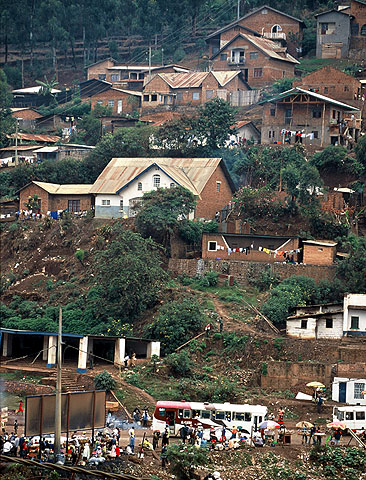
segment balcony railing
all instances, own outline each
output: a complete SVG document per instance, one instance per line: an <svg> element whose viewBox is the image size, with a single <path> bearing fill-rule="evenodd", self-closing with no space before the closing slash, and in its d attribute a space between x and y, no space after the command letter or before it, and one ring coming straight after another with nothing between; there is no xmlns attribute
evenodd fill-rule
<svg viewBox="0 0 366 480"><path fill-rule="evenodd" d="M274 40L286 40L286 34L283 32L275 32L277 33L271 32L264 32L264 37L267 38Z"/></svg>
<svg viewBox="0 0 366 480"><path fill-rule="evenodd" d="M245 63L245 58L233 58L229 57L227 60L228 65L244 65Z"/></svg>

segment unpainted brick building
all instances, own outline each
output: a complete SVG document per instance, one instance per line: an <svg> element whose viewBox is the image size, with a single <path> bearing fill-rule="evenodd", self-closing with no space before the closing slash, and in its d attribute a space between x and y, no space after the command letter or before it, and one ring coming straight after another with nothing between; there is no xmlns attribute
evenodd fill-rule
<svg viewBox="0 0 366 480"><path fill-rule="evenodd" d="M111 108L114 115L132 114L136 111L139 112L141 107L141 92L135 91L125 90L117 88L112 87L107 90L103 92L98 93L90 97L91 105L93 109L97 105L101 105L106 106Z"/></svg>

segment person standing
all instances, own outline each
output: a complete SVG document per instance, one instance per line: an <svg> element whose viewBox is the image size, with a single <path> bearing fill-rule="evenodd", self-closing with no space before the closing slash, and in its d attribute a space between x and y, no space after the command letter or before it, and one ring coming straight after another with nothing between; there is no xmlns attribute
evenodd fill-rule
<svg viewBox="0 0 366 480"><path fill-rule="evenodd" d="M321 396L319 396L317 400L317 411L320 415L321 411L322 405L323 404L323 400Z"/></svg>
<svg viewBox="0 0 366 480"><path fill-rule="evenodd" d="M162 468L164 469L166 467L167 463L167 446L165 445L163 445L160 457L162 462ZM164 440L164 435L163 438Z"/></svg>
<svg viewBox="0 0 366 480"><path fill-rule="evenodd" d="M134 453L135 439L135 432L134 427L131 427L129 431L129 439L130 437L129 445L131 449L132 453Z"/></svg>
<svg viewBox="0 0 366 480"><path fill-rule="evenodd" d="M313 445L317 444L316 443L316 438L314 436L315 432L316 434L317 429L316 425L313 425L310 430L309 442L309 446L311 442L311 439L313 439Z"/></svg>
<svg viewBox="0 0 366 480"><path fill-rule="evenodd" d="M337 429L334 435L334 438L335 446L339 446L339 444L341 437L341 430L339 429Z"/></svg>
<svg viewBox="0 0 366 480"><path fill-rule="evenodd" d="M306 426L305 424L302 430L302 444L303 444L307 445L307 441L308 431Z"/></svg>
<svg viewBox="0 0 366 480"><path fill-rule="evenodd" d="M128 368L128 365L130 358L128 354L126 354L126 356L124 358L124 362L125 368Z"/></svg>
<svg viewBox="0 0 366 480"><path fill-rule="evenodd" d="M18 428L18 424L17 419L15 419L14 424L14 432L16 436L17 434Z"/></svg>
<svg viewBox="0 0 366 480"><path fill-rule="evenodd" d="M210 333L211 328L211 324L209 323L208 323L205 328L206 338L208 338Z"/></svg>
<svg viewBox="0 0 366 480"><path fill-rule="evenodd" d="M155 430L153 433L153 450L156 450L158 447L160 435L160 431L159 430Z"/></svg>
<svg viewBox="0 0 366 480"><path fill-rule="evenodd" d="M23 407L23 401L21 400L19 404L19 409L18 407L17 416L20 412L22 416L24 414Z"/></svg>
<svg viewBox="0 0 366 480"><path fill-rule="evenodd" d="M164 433L162 437L162 447L170 445L169 444L169 428L166 428Z"/></svg>

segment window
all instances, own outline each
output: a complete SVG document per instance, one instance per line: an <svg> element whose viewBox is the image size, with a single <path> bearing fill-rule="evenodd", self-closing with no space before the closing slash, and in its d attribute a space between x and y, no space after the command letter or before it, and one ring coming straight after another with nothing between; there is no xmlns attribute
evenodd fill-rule
<svg viewBox="0 0 366 480"><path fill-rule="evenodd" d="M267 14L268 12L269 11L265 8L260 12L263 14Z"/></svg>
<svg viewBox="0 0 366 480"><path fill-rule="evenodd" d="M106 74L98 74L98 79L101 80L106 80Z"/></svg>
<svg viewBox="0 0 366 480"><path fill-rule="evenodd" d="M254 78L258 78L263 76L263 69L261 68L254 68L253 76Z"/></svg>
<svg viewBox="0 0 366 480"><path fill-rule="evenodd" d="M324 87L324 94L328 94L328 87Z"/></svg>
<svg viewBox="0 0 366 480"><path fill-rule="evenodd" d="M344 91L347 92L349 92L349 86L347 85L344 86Z"/></svg>
<svg viewBox="0 0 366 480"><path fill-rule="evenodd" d="M365 420L365 412L363 411L358 411L360 412L356 412L356 420ZM363 394L362 397L363 399Z"/></svg>
<svg viewBox="0 0 366 480"><path fill-rule="evenodd" d="M270 129L268 132L268 137L271 138L272 131Z"/></svg>
<svg viewBox="0 0 366 480"><path fill-rule="evenodd" d="M359 329L359 317L357 316L351 316L351 329Z"/></svg>
<svg viewBox="0 0 366 480"><path fill-rule="evenodd" d="M319 108L314 108L312 112L312 117L315 118L321 118L321 109Z"/></svg>
<svg viewBox="0 0 366 480"><path fill-rule="evenodd" d="M220 56L220 60L223 61L227 61L227 53L221 53Z"/></svg>
<svg viewBox="0 0 366 480"><path fill-rule="evenodd" d="M199 100L200 96L200 93L198 92L193 92L192 97L193 100Z"/></svg>
<svg viewBox="0 0 366 480"><path fill-rule="evenodd" d="M279 25L277 24L273 26L271 30L272 33L277 33L282 32L282 27Z"/></svg>
<svg viewBox="0 0 366 480"><path fill-rule="evenodd" d="M258 52L251 52L250 51L249 56L251 60L258 59Z"/></svg>
<svg viewBox="0 0 366 480"><path fill-rule="evenodd" d="M301 320L301 329L307 329L307 325L308 321L306 320Z"/></svg>
<svg viewBox="0 0 366 480"><path fill-rule="evenodd" d="M153 187L157 188L160 187L160 175L156 174L154 175L153 176Z"/></svg>
<svg viewBox="0 0 366 480"><path fill-rule="evenodd" d="M366 36L366 24L365 24L361 27L360 31L360 35L365 36Z"/></svg>
<svg viewBox="0 0 366 480"><path fill-rule="evenodd" d="M140 191L142 191L142 182L138 182L137 186L137 190Z"/></svg>
<svg viewBox="0 0 366 480"><path fill-rule="evenodd" d="M122 100L118 100L117 109L117 113L121 113L122 111L123 106L122 105Z"/></svg>
<svg viewBox="0 0 366 480"><path fill-rule="evenodd" d="M139 73L138 75L138 79L141 80L145 79L144 78L144 73Z"/></svg>
<svg viewBox="0 0 366 480"><path fill-rule="evenodd" d="M191 419L191 410L187 409L184 409L183 412L183 418L189 419L190 417Z"/></svg>
<svg viewBox="0 0 366 480"><path fill-rule="evenodd" d="M354 412L345 412L345 420L354 420Z"/></svg>
<svg viewBox="0 0 366 480"><path fill-rule="evenodd" d="M318 131L314 131L312 132L314 136L314 139L318 139L319 137Z"/></svg>
<svg viewBox="0 0 366 480"><path fill-rule="evenodd" d="M159 408L158 412L158 416L161 418L165 418L165 408Z"/></svg>
<svg viewBox="0 0 366 480"><path fill-rule="evenodd" d="M220 192L221 184L221 182L216 182L216 192Z"/></svg>
<svg viewBox="0 0 366 480"><path fill-rule="evenodd" d="M340 411L338 411L337 414L337 418L339 421L343 421L344 419L344 412Z"/></svg>
<svg viewBox="0 0 366 480"><path fill-rule="evenodd" d="M152 94L151 97L151 101L157 101L157 94Z"/></svg>
<svg viewBox="0 0 366 480"><path fill-rule="evenodd" d="M130 79L137 79L138 78L137 73L131 72L130 75Z"/></svg>
<svg viewBox="0 0 366 480"><path fill-rule="evenodd" d="M251 414L248 412L233 412L233 420L240 421L250 422L251 420Z"/></svg>
<svg viewBox="0 0 366 480"><path fill-rule="evenodd" d="M96 103L99 105L103 105L103 101L102 100L98 100Z"/></svg>
<svg viewBox="0 0 366 480"><path fill-rule="evenodd" d="M326 318L326 328L333 328L333 319L331 318Z"/></svg>
<svg viewBox="0 0 366 480"><path fill-rule="evenodd" d="M213 90L206 90L206 99L210 99L213 98Z"/></svg>
<svg viewBox="0 0 366 480"><path fill-rule="evenodd" d="M245 51L243 50L232 50L231 53L231 62L234 63L240 63L244 64L245 62Z"/></svg>
<svg viewBox="0 0 366 480"><path fill-rule="evenodd" d="M114 100L108 100L108 107L113 108L114 106Z"/></svg>
<svg viewBox="0 0 366 480"><path fill-rule="evenodd" d="M285 111L285 125L291 125L292 121L292 110L291 108L287 108Z"/></svg>
<svg viewBox="0 0 366 480"><path fill-rule="evenodd" d="M120 210L122 213L123 209L123 199L124 198L120 199Z"/></svg>
<svg viewBox="0 0 366 480"><path fill-rule="evenodd" d="M215 241L212 241L208 242L208 251L217 251L217 242Z"/></svg>
<svg viewBox="0 0 366 480"><path fill-rule="evenodd" d="M68 203L68 211L71 212L79 212L80 210L80 200L69 200Z"/></svg>
<svg viewBox="0 0 366 480"><path fill-rule="evenodd" d="M110 200L108 199L104 199L103 201L102 199L101 205L104 206L110 206Z"/></svg>
<svg viewBox="0 0 366 480"><path fill-rule="evenodd" d="M274 117L276 113L276 109L275 108L271 108L273 109L270 109L270 115Z"/></svg>
<svg viewBox="0 0 366 480"><path fill-rule="evenodd" d="M170 184L170 188L175 188L176 186L177 185L173 182L171 183Z"/></svg>
<svg viewBox="0 0 366 480"><path fill-rule="evenodd" d="M364 399L364 395L360 393L365 390L365 384L363 383L354 383L354 398L357 399Z"/></svg>
<svg viewBox="0 0 366 480"><path fill-rule="evenodd" d="M336 30L335 23L336 22L332 22L330 23L320 23L320 34L323 35L327 35L334 34Z"/></svg>
<svg viewBox="0 0 366 480"><path fill-rule="evenodd" d="M203 410L201 413L201 417L204 419L209 419L210 417L210 411L208 410Z"/></svg>
<svg viewBox="0 0 366 480"><path fill-rule="evenodd" d="M119 81L119 74L111 74L111 82L114 82Z"/></svg>
<svg viewBox="0 0 366 480"><path fill-rule="evenodd" d="M149 95L143 95L143 101L145 102L149 102Z"/></svg>
<svg viewBox="0 0 366 480"><path fill-rule="evenodd" d="M216 410L215 415L216 420L225 420L225 412L223 411L217 411Z"/></svg>
<svg viewBox="0 0 366 480"><path fill-rule="evenodd" d="M178 92L176 96L177 101L182 101L183 99L183 92Z"/></svg>

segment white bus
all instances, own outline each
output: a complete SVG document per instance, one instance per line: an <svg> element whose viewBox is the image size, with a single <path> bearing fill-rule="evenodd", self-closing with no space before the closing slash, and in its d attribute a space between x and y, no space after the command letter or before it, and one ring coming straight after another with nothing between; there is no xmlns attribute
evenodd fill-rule
<svg viewBox="0 0 366 480"><path fill-rule="evenodd" d="M354 431L366 429L366 406L358 406L348 405L350 406L336 407L333 408L333 421L339 421L343 423L350 429Z"/></svg>
<svg viewBox="0 0 366 480"><path fill-rule="evenodd" d="M267 413L267 406L257 405L221 403L174 401L158 401L153 415L152 430L163 432L168 425L171 434L175 435L179 434L180 429L185 425L196 428L201 425L205 429L213 428L218 429L224 427L231 429L235 426L241 428L250 434L252 430L256 431L259 424L264 420Z"/></svg>

